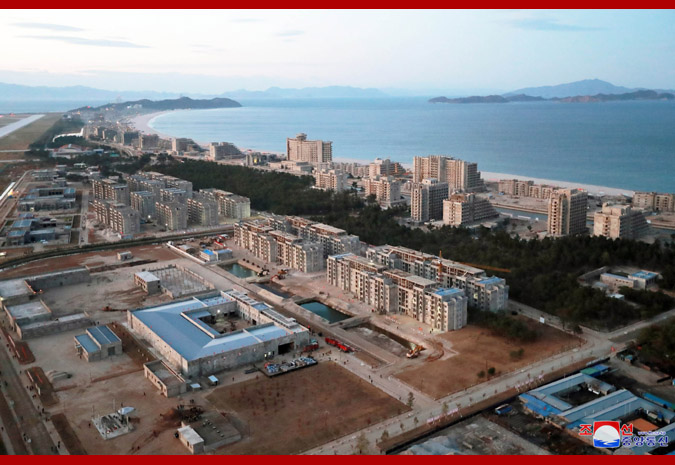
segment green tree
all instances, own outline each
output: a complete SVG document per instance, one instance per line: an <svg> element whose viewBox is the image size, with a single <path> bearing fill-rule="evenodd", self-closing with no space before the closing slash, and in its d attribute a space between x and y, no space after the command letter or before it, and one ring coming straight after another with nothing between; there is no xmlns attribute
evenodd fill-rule
<svg viewBox="0 0 675 465"><path fill-rule="evenodd" d="M413 392L409 392L406 405L407 404L411 409L413 407L415 398Z"/></svg>

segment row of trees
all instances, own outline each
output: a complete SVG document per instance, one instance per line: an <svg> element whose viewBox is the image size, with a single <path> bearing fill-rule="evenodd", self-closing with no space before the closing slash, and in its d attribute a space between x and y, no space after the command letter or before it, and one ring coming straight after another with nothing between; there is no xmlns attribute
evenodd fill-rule
<svg viewBox="0 0 675 465"><path fill-rule="evenodd" d="M671 321L662 325L648 327L642 331L638 340L638 344L640 348L640 359L645 362L656 366L669 375L675 376L675 321Z"/></svg>
<svg viewBox="0 0 675 465"><path fill-rule="evenodd" d="M157 171L191 181L195 189L214 188L226 190L250 198L252 208L284 215L322 215L331 213L340 215L357 210L363 206L363 201L353 192L349 191L338 193L313 189L314 179L310 176L297 176L285 173L267 172L240 166L223 165L202 161L187 160L158 167Z"/></svg>

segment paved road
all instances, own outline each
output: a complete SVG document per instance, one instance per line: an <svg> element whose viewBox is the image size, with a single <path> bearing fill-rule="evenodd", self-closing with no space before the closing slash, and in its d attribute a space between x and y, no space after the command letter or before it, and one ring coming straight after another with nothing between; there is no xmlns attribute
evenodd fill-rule
<svg viewBox="0 0 675 465"><path fill-rule="evenodd" d="M12 426L18 429L21 434L25 434L29 439L28 450L35 454L44 455L53 454L54 444L38 410L26 388L29 383L24 376L17 373L14 363L11 359L6 346L7 342L2 335L0 339L2 346L0 350L0 371L2 371L2 384L3 394L13 410L16 424ZM3 385L7 381L7 386Z"/></svg>
<svg viewBox="0 0 675 465"><path fill-rule="evenodd" d="M32 115L16 122L0 128L0 138L8 135L15 131L36 121L44 116L44 114L38 114L36 115Z"/></svg>

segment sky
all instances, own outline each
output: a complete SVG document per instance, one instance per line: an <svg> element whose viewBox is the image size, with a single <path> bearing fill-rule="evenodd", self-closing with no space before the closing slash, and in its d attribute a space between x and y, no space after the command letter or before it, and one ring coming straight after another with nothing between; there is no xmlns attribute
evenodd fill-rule
<svg viewBox="0 0 675 465"><path fill-rule="evenodd" d="M239 89L262 90L271 86L296 87L340 85L420 92L504 92L524 87L546 85L596 78L627 87L675 89L675 10L650 11L578 10L405 10L250 10L153 11L149 10L4 10L0 18L0 43L5 44L0 54L0 82L52 86L82 85L113 90L151 90L171 92L217 93Z"/></svg>

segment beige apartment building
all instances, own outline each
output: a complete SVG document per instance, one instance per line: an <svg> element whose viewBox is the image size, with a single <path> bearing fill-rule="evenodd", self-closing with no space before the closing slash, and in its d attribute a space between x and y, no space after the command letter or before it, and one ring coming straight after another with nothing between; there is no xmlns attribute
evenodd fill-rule
<svg viewBox="0 0 675 465"><path fill-rule="evenodd" d="M593 235L598 236L602 236L614 239L622 238L631 239L638 239L648 233L648 224L642 211L635 210L627 205L612 205L607 203L603 205L602 210L594 213L594 222Z"/></svg>
<svg viewBox="0 0 675 465"><path fill-rule="evenodd" d="M146 220L155 216L155 205L157 197L151 191L136 191L130 193L131 208L139 212L140 217L145 220Z"/></svg>
<svg viewBox="0 0 675 465"><path fill-rule="evenodd" d="M675 212L675 194L667 193L645 192L635 192L632 201L632 206L639 208L657 211L668 212Z"/></svg>
<svg viewBox="0 0 675 465"><path fill-rule="evenodd" d="M107 228L122 235L134 235L140 233L140 216L138 212L127 205L111 200L104 200L96 199L91 203L95 212L97 221L106 225Z"/></svg>
<svg viewBox="0 0 675 465"><path fill-rule="evenodd" d="M294 138L287 138L287 161L307 162L312 164L325 163L330 163L332 160L332 142L328 141L314 140L307 140L307 134L301 133Z"/></svg>
<svg viewBox="0 0 675 465"><path fill-rule="evenodd" d="M554 236L559 236L579 234L586 232L587 198L587 192L575 189L557 189L552 194L548 204L548 216L547 227L548 233Z"/></svg>
<svg viewBox="0 0 675 465"><path fill-rule="evenodd" d="M203 226L214 226L219 224L218 217L218 204L213 200L201 197L203 198L193 198L187 200L188 219L188 223Z"/></svg>
<svg viewBox="0 0 675 465"><path fill-rule="evenodd" d="M402 167L399 162L393 162L388 158L385 159L377 158L368 165L368 177L373 178L380 176L384 177L389 176L399 175L403 174L405 170Z"/></svg>
<svg viewBox="0 0 675 465"><path fill-rule="evenodd" d="M225 159L231 159L237 157L241 155L241 153L237 147L233 144L228 142L213 142L209 144L209 150L208 159L213 161Z"/></svg>
<svg viewBox="0 0 675 465"><path fill-rule="evenodd" d="M176 202L155 202L156 217L158 225L164 227L168 230L183 230L187 228L187 205Z"/></svg>
<svg viewBox="0 0 675 465"><path fill-rule="evenodd" d="M452 194L450 198L443 201L443 223L447 225L456 226L468 225L499 217L499 214L488 200L477 196L473 193L469 194Z"/></svg>
<svg viewBox="0 0 675 465"><path fill-rule="evenodd" d="M323 169L321 170L317 170L315 174L315 187L319 189L339 192L345 190L349 189L349 187L346 173L334 169L330 170Z"/></svg>
<svg viewBox="0 0 675 465"><path fill-rule="evenodd" d="M201 190L200 193L203 197L207 197L213 200L217 203L219 214L226 218L241 219L247 218L251 216L250 203L250 199L246 197L240 196L223 190L210 188Z"/></svg>
<svg viewBox="0 0 675 465"><path fill-rule="evenodd" d="M130 201L129 186L126 184L122 184L112 179L104 179L102 180L92 180L92 190L94 199L105 200L110 200L127 205L130 205Z"/></svg>
<svg viewBox="0 0 675 465"><path fill-rule="evenodd" d="M361 244L358 236L348 234L345 230L321 223L317 223L302 217L286 216L271 216L268 221L270 226L277 230L287 232L300 237L308 241L321 244L324 259L331 255L347 253L359 253Z"/></svg>
<svg viewBox="0 0 675 465"><path fill-rule="evenodd" d="M441 155L432 155L425 157L416 156L413 160L413 181L417 182L421 182L425 179L435 178L441 182L446 182L451 191L474 191L483 189L484 185L482 180L476 163L469 162Z"/></svg>
<svg viewBox="0 0 675 465"><path fill-rule="evenodd" d="M498 184L498 190L506 195L522 197L528 197L540 199L549 199L554 190L558 189L558 187L554 186L536 184L532 181L526 181L515 179L509 179L507 180L500 180Z"/></svg>
<svg viewBox="0 0 675 465"><path fill-rule="evenodd" d="M365 196L375 195L375 197L380 206L387 208L405 201L401 197L401 182L389 176L385 177L375 176L363 180Z"/></svg>
<svg viewBox="0 0 675 465"><path fill-rule="evenodd" d="M426 222L432 220L439 220L443 218L443 201L449 197L448 184L445 182L441 182L434 178L430 178L422 181L413 183L411 187L411 217L414 222Z"/></svg>

